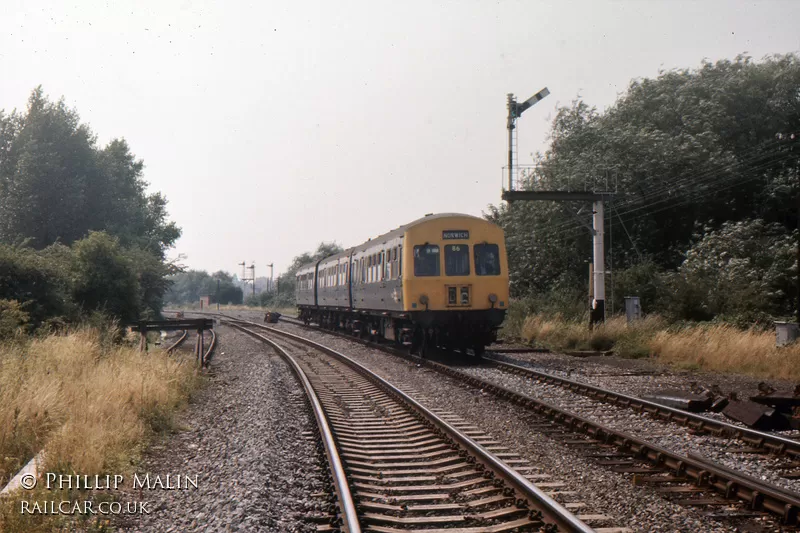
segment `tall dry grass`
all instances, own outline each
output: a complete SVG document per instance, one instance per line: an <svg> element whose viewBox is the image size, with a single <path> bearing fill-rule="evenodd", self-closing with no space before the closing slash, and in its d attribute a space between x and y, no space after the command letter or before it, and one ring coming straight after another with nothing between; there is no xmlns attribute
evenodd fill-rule
<svg viewBox="0 0 800 533"><path fill-rule="evenodd" d="M627 357L640 357L648 355L647 338L665 326L664 319L654 315L632 324L628 324L623 316L613 317L590 330L587 323L581 323L565 320L562 316L549 317L542 315L531 315L524 321L521 331L522 338L530 342L533 341L545 347L555 350L609 350L613 348L621 355Z"/></svg>
<svg viewBox="0 0 800 533"><path fill-rule="evenodd" d="M113 345L105 341L97 329L84 328L73 332L33 340L26 344L0 346L0 484L4 484L20 467L42 448L46 450L46 470L82 474L125 473L131 468L132 462L153 432L169 427L172 415L187 399L192 390L200 383L190 359L168 355L159 349L142 354L134 347ZM0 515L0 531L4 520Z"/></svg>
<svg viewBox="0 0 800 533"><path fill-rule="evenodd" d="M660 331L649 341L651 352L662 361L675 364L723 372L733 372L765 378L800 380L800 344L796 343L792 345L778 348L775 344L776 340L774 332L752 329L742 331L730 325L714 325L705 327L689 327L676 331Z"/></svg>
<svg viewBox="0 0 800 533"><path fill-rule="evenodd" d="M742 330L730 325L716 324L699 324L680 327L669 327L662 317L651 315L629 325L623 316L614 317L591 330L583 323L565 320L559 316L531 315L525 320L520 332L524 340L558 351L574 349L613 350L620 356L637 358L651 356L663 362L683 367L742 374L756 377L795 380L800 380L800 343L781 348L775 347L775 333L756 329Z"/></svg>

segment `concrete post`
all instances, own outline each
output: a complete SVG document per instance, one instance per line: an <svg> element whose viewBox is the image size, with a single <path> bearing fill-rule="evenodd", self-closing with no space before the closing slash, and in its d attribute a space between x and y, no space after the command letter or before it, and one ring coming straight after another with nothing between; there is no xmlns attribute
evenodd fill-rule
<svg viewBox="0 0 800 533"><path fill-rule="evenodd" d="M603 200L597 200L593 204L593 293L594 291L591 314L591 320L592 324L604 322L605 314L605 289L604 276L605 272L604 251L604 217Z"/></svg>

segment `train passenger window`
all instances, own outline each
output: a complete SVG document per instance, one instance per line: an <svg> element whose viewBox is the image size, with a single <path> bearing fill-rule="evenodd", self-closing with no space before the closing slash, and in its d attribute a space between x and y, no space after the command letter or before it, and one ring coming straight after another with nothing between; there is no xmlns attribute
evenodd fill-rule
<svg viewBox="0 0 800 533"><path fill-rule="evenodd" d="M474 247L474 254L476 274L481 276L486 275L500 275L499 248L497 244L476 244Z"/></svg>
<svg viewBox="0 0 800 533"><path fill-rule="evenodd" d="M470 274L469 254L468 245L460 244L454 245L447 245L444 247L445 265L445 271L447 276L465 276Z"/></svg>
<svg viewBox="0 0 800 533"><path fill-rule="evenodd" d="M427 244L425 245L419 245L414 247L414 276L440 276L439 246Z"/></svg>

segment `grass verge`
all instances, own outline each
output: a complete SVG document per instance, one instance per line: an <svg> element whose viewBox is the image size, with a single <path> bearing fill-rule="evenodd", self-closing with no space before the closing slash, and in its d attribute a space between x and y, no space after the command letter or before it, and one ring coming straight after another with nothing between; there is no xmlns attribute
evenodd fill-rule
<svg viewBox="0 0 800 533"><path fill-rule="evenodd" d="M762 378L800 380L800 343L781 348L775 347L775 336L773 332L756 329L742 330L730 325L720 324L689 324L668 326L664 319L654 314L629 325L624 316L615 316L589 331L586 322L569 321L559 316L552 317L536 314L527 317L519 328L519 336L526 341L554 350L614 350L619 356L630 358L650 357L683 368L735 373Z"/></svg>
<svg viewBox="0 0 800 533"><path fill-rule="evenodd" d="M152 434L172 428L172 416L187 400L190 394L200 383L190 359L168 355L160 349L141 354L136 348L111 344L98 329L82 328L72 332L32 340L26 343L0 346L0 486L4 484L26 462L41 449L46 449L46 471L82 475L124 474L130 472L137 457ZM37 494L33 492L13 496L0 503L0 531L16 533L60 530L60 518L22 517L19 512L21 498L34 498ZM45 498L49 500L57 495L48 493Z"/></svg>

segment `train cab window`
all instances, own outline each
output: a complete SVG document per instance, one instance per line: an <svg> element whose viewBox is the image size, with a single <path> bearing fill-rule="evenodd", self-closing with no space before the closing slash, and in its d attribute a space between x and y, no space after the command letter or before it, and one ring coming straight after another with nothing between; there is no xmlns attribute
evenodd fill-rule
<svg viewBox="0 0 800 533"><path fill-rule="evenodd" d="M425 245L419 245L414 247L414 276L440 276L439 246L427 244Z"/></svg>
<svg viewBox="0 0 800 533"><path fill-rule="evenodd" d="M447 276L465 276L470 274L469 253L469 249L468 245L460 244L454 245L445 245L444 249L445 265L445 272Z"/></svg>
<svg viewBox="0 0 800 533"><path fill-rule="evenodd" d="M476 274L481 276L486 275L500 275L499 248L497 244L476 244L474 247L474 254Z"/></svg>

